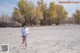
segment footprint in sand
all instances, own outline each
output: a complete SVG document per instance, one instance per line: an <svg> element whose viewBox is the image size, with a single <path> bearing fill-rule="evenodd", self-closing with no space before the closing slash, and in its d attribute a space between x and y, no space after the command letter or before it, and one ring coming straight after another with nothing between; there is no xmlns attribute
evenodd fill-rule
<svg viewBox="0 0 80 53"><path fill-rule="evenodd" d="M16 49L18 47L13 47L13 49Z"/></svg>

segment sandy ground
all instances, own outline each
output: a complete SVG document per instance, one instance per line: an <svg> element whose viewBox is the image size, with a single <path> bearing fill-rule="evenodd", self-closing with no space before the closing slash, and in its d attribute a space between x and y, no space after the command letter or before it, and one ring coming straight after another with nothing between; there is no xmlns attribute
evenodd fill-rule
<svg viewBox="0 0 80 53"><path fill-rule="evenodd" d="M30 32L31 32L29 36L28 34L27 41L28 45L26 49L26 47L21 45L21 39L22 41L20 30L20 28L0 28L0 44L9 44L9 53L80 53L80 26L78 25L67 25L63 26L50 26L36 27L30 27Z"/></svg>

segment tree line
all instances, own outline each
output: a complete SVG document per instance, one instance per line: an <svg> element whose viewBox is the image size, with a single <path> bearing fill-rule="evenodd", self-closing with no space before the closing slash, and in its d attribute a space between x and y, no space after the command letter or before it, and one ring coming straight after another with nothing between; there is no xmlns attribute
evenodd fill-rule
<svg viewBox="0 0 80 53"><path fill-rule="evenodd" d="M37 3L37 6L34 5L33 2L26 1L24 0L20 0L18 3L17 7L15 7L13 12L11 18L9 18L7 19L8 16L5 15L1 17L5 19L1 19L0 17L1 22L0 20L0 25L4 26L4 25L8 26L6 25L10 26L14 26L12 25L17 26L18 26L26 22L28 24L31 26L36 25L50 25L55 24L56 25L65 24L66 23L68 19L66 18L68 18L68 14L64 7L62 5L58 5L57 3L57 5L53 2L52 1L48 7L47 6L46 2L45 4L43 0L39 0ZM80 24L80 10L76 10L76 12L72 15L73 19L73 22L76 24ZM2 24L3 23L5 24Z"/></svg>
<svg viewBox="0 0 80 53"><path fill-rule="evenodd" d="M37 3L37 6L34 6L34 4L30 2L26 2L25 0L20 0L18 4L18 5L17 9L16 6L13 13L13 20L15 20L21 23L27 22L29 25L33 25L34 23L34 25L38 24L43 25L50 25L54 24L59 25L61 23L65 22L65 21L67 17L67 13L63 6L61 5L55 5L55 3L53 2L51 2L49 7L47 7L47 6L44 2L43 0L39 0Z"/></svg>

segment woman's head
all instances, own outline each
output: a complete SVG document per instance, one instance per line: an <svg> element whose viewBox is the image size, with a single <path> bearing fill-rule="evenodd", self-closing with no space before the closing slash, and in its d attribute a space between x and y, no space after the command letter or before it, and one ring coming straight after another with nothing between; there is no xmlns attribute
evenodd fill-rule
<svg viewBox="0 0 80 53"><path fill-rule="evenodd" d="M22 27L26 28L27 24L25 22L24 24L23 22Z"/></svg>

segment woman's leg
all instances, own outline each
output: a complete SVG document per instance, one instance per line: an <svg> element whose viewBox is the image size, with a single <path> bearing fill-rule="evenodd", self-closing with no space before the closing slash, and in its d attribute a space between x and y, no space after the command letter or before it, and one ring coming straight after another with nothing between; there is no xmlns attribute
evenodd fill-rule
<svg viewBox="0 0 80 53"><path fill-rule="evenodd" d="M25 40L25 46L27 46L26 40L26 36L24 42Z"/></svg>
<svg viewBox="0 0 80 53"><path fill-rule="evenodd" d="M24 43L25 39L26 38L22 37L22 46Z"/></svg>

